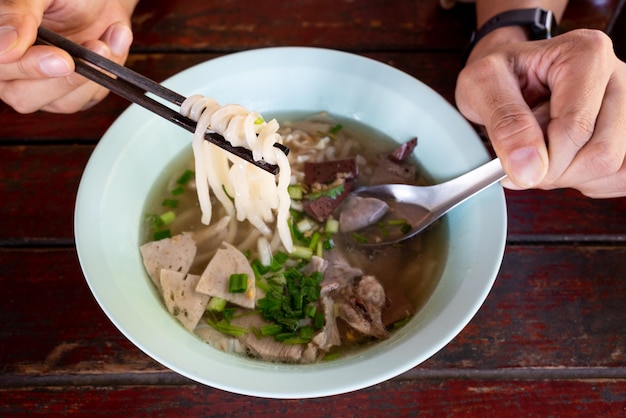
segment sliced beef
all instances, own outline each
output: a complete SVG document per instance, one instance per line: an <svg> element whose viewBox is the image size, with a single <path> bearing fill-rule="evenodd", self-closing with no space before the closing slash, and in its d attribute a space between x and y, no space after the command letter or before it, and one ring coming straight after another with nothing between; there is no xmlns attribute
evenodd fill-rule
<svg viewBox="0 0 626 418"><path fill-rule="evenodd" d="M314 198L309 195L303 202L303 207L305 212L314 219L319 222L324 222L334 211L349 194L354 189L354 181L358 174L358 167L355 159L346 159L344 160L339 160L315 163L316 162L307 162L304 167L305 177L305 183L313 190L323 190L332 186L343 184L343 191L337 195L331 196L324 195Z"/></svg>
<svg viewBox="0 0 626 418"><path fill-rule="evenodd" d="M324 351L328 351L331 347L340 345L341 341L339 332L336 321L335 315L334 302L332 298L325 296L321 298L320 303L324 311L325 321L324 328L314 336L313 341L318 347Z"/></svg>
<svg viewBox="0 0 626 418"><path fill-rule="evenodd" d="M264 360L298 363L302 356L305 345L301 344L285 344L278 342L272 336L259 338L252 332L248 332L239 338L240 342L247 347L251 354ZM258 314L248 314L246 315L236 316L231 322L232 324L247 328L259 328L264 325L269 324Z"/></svg>
<svg viewBox="0 0 626 418"><path fill-rule="evenodd" d="M376 167L371 177L370 184L413 184L416 176L416 169L414 165L407 162L407 160L413 152L417 144L417 138L415 137L401 145L389 154L380 156Z"/></svg>
<svg viewBox="0 0 626 418"><path fill-rule="evenodd" d="M381 156L371 177L370 183L371 185L380 184L412 184L415 182L416 172L415 165L403 162L399 163L393 162L388 158Z"/></svg>
<svg viewBox="0 0 626 418"><path fill-rule="evenodd" d="M417 137L415 137L396 148L393 152L388 155L388 159L396 163L401 163L405 161L412 153L417 145Z"/></svg>
<svg viewBox="0 0 626 418"><path fill-rule="evenodd" d="M383 287L374 276L366 275L352 285L341 290L340 295L336 301L338 308L339 317L357 331L364 335L382 339L387 338L389 334L382 322L382 311L385 305L385 293Z"/></svg>

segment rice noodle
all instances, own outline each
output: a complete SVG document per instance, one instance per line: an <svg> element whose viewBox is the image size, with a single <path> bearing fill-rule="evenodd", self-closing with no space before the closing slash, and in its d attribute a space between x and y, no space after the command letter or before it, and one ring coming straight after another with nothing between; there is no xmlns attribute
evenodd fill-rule
<svg viewBox="0 0 626 418"><path fill-rule="evenodd" d="M291 180L291 170L288 157L273 144L283 142L278 132L279 126L275 120L265 122L258 113L248 111L241 106L230 104L222 107L213 99L199 95L192 95L182 104L180 113L197 122L192 145L194 156L197 194L202 214L201 222L207 226L212 218L211 190L229 216L233 216L239 221L248 220L268 240L273 241L273 232L269 224L275 222L275 230L283 246L288 252L292 251L293 243L288 223L290 199L287 188ZM217 132L233 145L250 149L255 162L262 159L270 164L276 164L279 168L279 173L276 177L204 140L205 131Z"/></svg>

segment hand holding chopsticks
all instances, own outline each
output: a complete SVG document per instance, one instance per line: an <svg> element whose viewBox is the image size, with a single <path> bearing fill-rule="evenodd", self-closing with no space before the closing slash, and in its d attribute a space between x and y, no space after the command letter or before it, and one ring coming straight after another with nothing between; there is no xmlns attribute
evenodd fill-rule
<svg viewBox="0 0 626 418"><path fill-rule="evenodd" d="M65 50L75 59L75 72L99 84L122 97L145 108L193 133L196 128L196 122L182 115L178 112L147 96L146 92L151 93L169 102L179 106L185 101L185 97L142 75L97 54L41 26L38 30L38 40ZM250 150L242 147L235 147L218 133L207 131L205 135L205 139L223 149L273 174L278 173L278 167L261 160L255 161ZM288 148L280 144L273 144L286 154L290 152ZM116 76L116 78L110 76L107 72Z"/></svg>

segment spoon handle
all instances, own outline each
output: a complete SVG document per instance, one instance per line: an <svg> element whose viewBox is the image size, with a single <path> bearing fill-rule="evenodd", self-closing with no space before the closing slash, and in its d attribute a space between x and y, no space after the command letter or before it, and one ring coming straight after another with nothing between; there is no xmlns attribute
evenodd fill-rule
<svg viewBox="0 0 626 418"><path fill-rule="evenodd" d="M434 187L439 188L436 201L432 202L432 211L439 216L443 215L450 210L474 195L502 179L506 176L499 159L495 158L489 162L467 173L449 181L440 184Z"/></svg>

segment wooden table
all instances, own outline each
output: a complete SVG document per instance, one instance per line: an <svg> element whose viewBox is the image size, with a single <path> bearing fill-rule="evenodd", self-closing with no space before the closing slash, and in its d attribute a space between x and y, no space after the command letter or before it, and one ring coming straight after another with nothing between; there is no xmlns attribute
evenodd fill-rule
<svg viewBox="0 0 626 418"><path fill-rule="evenodd" d="M351 394L308 400L269 400L232 394L195 383L159 365L129 342L109 321L91 295L78 265L72 229L75 196L82 171L100 137L128 103L112 94L92 111L71 115L32 114L20 116L6 106L0 107L0 348L0 416L42 415L213 416L394 416L419 415L601 416L622 415L626 407L626 234L626 199L590 200L571 190L507 192L509 231L504 261L493 290L474 319L447 347L421 365L390 381ZM235 51L268 46L301 45L334 48L358 53L388 63L420 79L451 101L464 45L473 27L472 5L443 11L436 0L338 1L327 0L255 1L152 1L141 2L133 19L136 38L128 66L159 81L194 64ZM583 26L603 29L617 1L573 0L562 25L567 29Z"/></svg>

